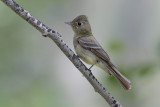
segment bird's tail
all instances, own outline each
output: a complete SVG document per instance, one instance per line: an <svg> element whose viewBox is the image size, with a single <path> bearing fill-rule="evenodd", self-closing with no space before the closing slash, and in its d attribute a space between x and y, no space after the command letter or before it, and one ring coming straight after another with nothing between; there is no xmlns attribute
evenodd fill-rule
<svg viewBox="0 0 160 107"><path fill-rule="evenodd" d="M131 84L130 80L129 80L117 70L115 66L110 62L109 65L111 66L107 66L108 70L109 70L109 74L113 75L119 82L122 86L123 88L127 90L131 89L131 87L130 82Z"/></svg>
<svg viewBox="0 0 160 107"><path fill-rule="evenodd" d="M130 80L129 80L123 75L115 68L112 70L111 69L111 74L119 81L123 88L127 90L131 89Z"/></svg>

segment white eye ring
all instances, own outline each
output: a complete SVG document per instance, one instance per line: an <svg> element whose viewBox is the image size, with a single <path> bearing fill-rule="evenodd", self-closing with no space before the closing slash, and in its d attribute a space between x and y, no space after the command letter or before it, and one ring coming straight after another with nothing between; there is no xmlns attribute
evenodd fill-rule
<svg viewBox="0 0 160 107"><path fill-rule="evenodd" d="M84 24L81 22L77 22L78 27L79 26L82 26Z"/></svg>

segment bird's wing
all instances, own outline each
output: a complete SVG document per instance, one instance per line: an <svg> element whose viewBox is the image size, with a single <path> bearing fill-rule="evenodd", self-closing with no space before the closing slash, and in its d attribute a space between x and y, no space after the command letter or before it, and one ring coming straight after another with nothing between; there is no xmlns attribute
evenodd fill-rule
<svg viewBox="0 0 160 107"><path fill-rule="evenodd" d="M84 48L90 51L94 54L99 58L105 62L107 67L111 72L108 73L110 73L116 77L116 78L126 90L129 90L131 88L130 81L124 76L120 73L112 63L110 60L109 56L108 55L99 44L93 36L88 36L90 37L80 37L77 39L79 44Z"/></svg>
<svg viewBox="0 0 160 107"><path fill-rule="evenodd" d="M99 44L93 36L90 36L86 37L81 37L77 39L79 44L84 48L90 51L94 54L101 59L106 62L108 62L110 59L108 55Z"/></svg>

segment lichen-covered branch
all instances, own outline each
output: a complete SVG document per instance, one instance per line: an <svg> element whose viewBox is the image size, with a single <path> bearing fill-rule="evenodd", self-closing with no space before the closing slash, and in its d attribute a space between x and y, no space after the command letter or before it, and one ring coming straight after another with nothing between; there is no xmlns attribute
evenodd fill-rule
<svg viewBox="0 0 160 107"><path fill-rule="evenodd" d="M62 51L70 60L74 65L85 77L90 83L94 88L96 92L98 92L108 103L111 107L122 107L122 105L110 95L110 94L98 81L91 72L79 59L75 54L67 45L64 41L61 35L57 32L51 29L45 25L37 19L32 16L29 12L25 10L16 3L15 1L11 0L0 0L3 2L15 12L25 20L37 29L37 30L41 32L43 36L51 38L57 45Z"/></svg>

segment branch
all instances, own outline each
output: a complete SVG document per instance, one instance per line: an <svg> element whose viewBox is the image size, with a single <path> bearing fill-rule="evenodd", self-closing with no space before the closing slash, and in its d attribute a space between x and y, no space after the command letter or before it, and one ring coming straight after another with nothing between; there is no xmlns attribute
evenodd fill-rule
<svg viewBox="0 0 160 107"><path fill-rule="evenodd" d="M53 40L62 51L74 65L84 76L90 83L94 88L96 92L98 92L108 103L111 107L122 107L122 105L110 95L110 93L102 86L91 72L80 60L75 54L67 45L64 41L61 35L57 32L51 29L45 25L37 19L32 16L29 12L25 10L21 7L15 2L12 0L0 0L3 2L15 12L20 16L34 27L39 31L41 32L43 36L48 37Z"/></svg>

